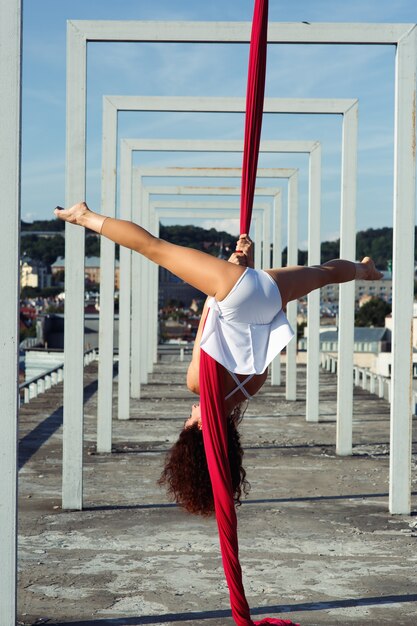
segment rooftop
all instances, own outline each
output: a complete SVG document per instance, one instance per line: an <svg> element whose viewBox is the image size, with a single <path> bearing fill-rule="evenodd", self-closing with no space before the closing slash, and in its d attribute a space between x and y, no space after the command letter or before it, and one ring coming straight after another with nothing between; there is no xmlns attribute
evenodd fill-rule
<svg viewBox="0 0 417 626"><path fill-rule="evenodd" d="M21 408L21 420L19 624L32 624L41 617L50 626L69 624L80 626L136 626L140 625L231 626L228 596L221 565L215 521L188 516L167 500L165 492L156 486L165 453L180 429L193 399L183 384L187 363L161 362L143 390L142 400L132 400L130 421L114 421L114 454L95 454L97 364L85 368L85 511L61 511L60 506L62 438L62 388L61 384ZM304 417L305 369L300 369L298 402L286 402L284 386L272 387L268 383L249 406L241 426L247 473L252 486L248 499L238 511L240 551L248 599L254 616L273 615L299 622L303 626L380 626L384 624L416 625L417 597L415 590L415 566L416 518L388 514L389 436L389 408L386 402L356 387L354 403L354 454L350 457L335 456L336 376L321 371L321 423L307 424Z"/></svg>

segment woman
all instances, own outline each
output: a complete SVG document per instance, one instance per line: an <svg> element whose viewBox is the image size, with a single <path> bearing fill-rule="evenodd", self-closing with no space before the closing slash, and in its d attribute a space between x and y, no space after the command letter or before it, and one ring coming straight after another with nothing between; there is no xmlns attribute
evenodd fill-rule
<svg viewBox="0 0 417 626"><path fill-rule="evenodd" d="M318 266L306 267L298 266L264 270L253 270L251 242L247 235L241 235L237 244L237 250L227 262L197 250L176 245L157 238L135 223L104 216L91 211L85 203L79 203L68 209L56 208L54 212L58 218L89 229L139 253L170 271L208 296L196 338L192 361L187 372L187 386L194 393L199 394L199 361L200 347L221 364L228 426L228 449L235 504L239 504L242 492L247 492L248 486L242 466L242 451L237 426L242 417L242 405L263 386L267 376L267 367L272 360L287 344L293 335L284 312L287 303L331 283L343 283L354 279L379 280L382 276L368 256L358 263L337 259ZM159 483L167 485L169 494L190 513L205 515L214 513L213 495L204 450L199 404L194 404L178 440L169 453Z"/></svg>

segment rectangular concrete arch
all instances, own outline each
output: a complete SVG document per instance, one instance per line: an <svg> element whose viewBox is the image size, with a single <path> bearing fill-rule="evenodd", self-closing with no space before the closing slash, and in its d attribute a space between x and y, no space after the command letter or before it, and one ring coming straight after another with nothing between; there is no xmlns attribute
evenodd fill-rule
<svg viewBox="0 0 417 626"><path fill-rule="evenodd" d="M227 146L223 151L233 152L240 143L232 140L218 141L178 140L130 140L124 139L121 143L120 167L121 175L121 205L127 208L123 219L129 219L131 211L132 171L132 152L139 150L147 150L190 151L196 152L207 151L214 151L221 146ZM306 144L310 144L311 150L306 151L310 154L310 163L314 158L316 163L320 163L319 143L290 141L291 142L267 142L261 143L260 152L305 152ZM289 344L287 351L287 363L286 396L288 400L296 400L296 345ZM298 184L295 174L289 180L289 204L298 212ZM297 225L294 212L288 225L292 224L292 235L290 246L295 246L293 258L297 257L297 245L294 238L297 234ZM297 306L296 302L291 302L287 308L288 319L292 325L296 326ZM320 208L317 204L313 210L316 217L315 226L319 228L320 219L319 212ZM319 334L319 299L317 299L317 311L316 315L317 325L316 333ZM317 388L315 393L318 403L318 372L317 375ZM138 215L133 218L140 222L142 217ZM124 293L130 293L130 289L126 285ZM316 167L314 171L318 175L320 169ZM320 250L320 240L315 246ZM319 357L318 352L315 359L319 364ZM126 267L130 268L126 257ZM276 365L273 369L273 376L276 371ZM316 194L310 198L318 198ZM170 102L169 107L175 106ZM321 187L319 182L316 187ZM311 386L310 391L315 388ZM136 258L136 262L141 263Z"/></svg>
<svg viewBox="0 0 417 626"><path fill-rule="evenodd" d="M142 298L144 305L141 316L142 324L134 317L133 300L133 288L132 291L132 323L131 346L131 384L130 391L131 397L140 397L134 393L138 382L138 374L134 368L137 358L148 356L148 364L145 369L144 375L153 370L153 365L157 360L157 310L154 319L146 311L146 300ZM216 187L180 186L173 187L164 185L145 187L140 184L138 179L142 193L138 195L139 201L135 210L135 202L133 202L132 214L146 212L152 195L167 195L179 197L184 196L240 196L240 187ZM262 246L262 251L256 252L258 259L258 267L267 268L271 267L270 254L272 223L270 216L263 219ZM153 333L142 332L142 350L135 354L134 349L134 328L146 328L146 318L153 326ZM270 197L273 201L273 207L280 201L280 188L265 188L255 188L255 197ZM149 343L145 340L150 337L154 337L153 344L147 350L143 348ZM132 283L138 285L138 283L132 275ZM139 375L139 381L144 377ZM263 261L259 260L260 254ZM132 269L134 262L132 257Z"/></svg>
<svg viewBox="0 0 417 626"><path fill-rule="evenodd" d="M103 103L103 139L109 130L114 156L108 155L108 165L106 169L110 177L115 169L115 141L117 137L117 115L119 111L143 111L244 112L245 99L231 98L117 96L105 96ZM357 110L357 101L353 99L266 99L264 105L264 111L271 113L287 113L338 114L343 115L343 124L344 134L356 142L355 126ZM312 375L308 377L306 412L308 421L319 421L319 326L320 322L319 293L311 293L308 298L308 321L310 328L308 343L308 363ZM352 398L348 404L341 396L352 395L352 386L348 376L343 369L339 380L338 421L345 426L338 429L337 449L346 449L352 445L351 431L352 427ZM342 223L354 228L354 221L356 190L356 158L351 159L348 152L344 157L346 180L342 180L342 215L352 216L350 223L342 218ZM288 347L286 398L290 400L296 400L296 344ZM320 262L320 225L319 212L314 209L317 218L310 222L312 230L309 236L309 264L316 264ZM341 343L351 347L350 356L353 365L353 315L349 320L351 324L346 323L344 313L340 322ZM341 238L345 243L345 249L354 247L354 233L342 228ZM121 274L124 267L130 268L130 253L124 250L121 254ZM131 269L126 269L126 279L121 279L122 291L130 292L129 273ZM296 316L296 303L290 303L288 309L289 317L294 324ZM109 413L110 400L108 396L111 385L107 384L102 396L106 398L107 414ZM112 257L108 245L106 245L106 266L110 266ZM345 289L349 296L353 307L354 291L342 285L341 292ZM110 379L110 361L109 356L106 360L106 382ZM107 333L104 339L106 352L110 353L110 338ZM275 383L279 378L277 363L273 366L273 378ZM99 401L99 414L106 415L105 405ZM128 206L128 197L121 197L121 207ZM314 164L310 158L310 172L317 168L317 157ZM319 194L310 194L310 199L313 203ZM122 194L130 187L121 184ZM294 222L292 228L296 232L298 223ZM103 152L108 145L107 140L103 145Z"/></svg>
<svg viewBox="0 0 417 626"><path fill-rule="evenodd" d="M108 131L114 146L114 139L117 135L117 115L119 111L179 111L244 112L245 100L236 98L203 98L124 96L105 96L103 103L103 137ZM353 147L356 143L357 101L353 99L266 99L263 110L270 113L284 113L339 114L343 116L343 130ZM356 157L354 150L348 151L349 144L345 140L342 148L345 152L342 161L345 165L342 174L342 228L341 239L345 244L345 249L353 248L350 257L354 259L354 221L356 194ZM319 292L308 295L310 332L308 364L312 373L307 385L307 421L318 421L319 417L318 391L319 355ZM338 429L337 448L343 450L352 446L352 409L352 387L350 378L343 369L340 375L338 399L338 421L344 426ZM320 262L320 225L319 212L314 209L316 219L310 221L312 231L309 236L309 264L316 264ZM350 357L353 366L353 314L342 313L340 323L341 344L350 349ZM296 400L296 346L290 345L288 355L290 368L288 368L286 398L292 400ZM348 293L353 308L354 293L350 286L342 286L341 293ZM296 316L296 303L289 303L289 315L294 324ZM109 163L106 169L110 176L113 170L110 160L115 164L115 155L111 160L109 155ZM121 264L128 263L129 252L122 252ZM121 197L121 207L128 206L128 197ZM122 184L122 193L128 193L129 185ZM317 194L310 195L310 200L315 201ZM128 274L125 285L125 289L129 289ZM313 160L310 158L310 168L314 168ZM344 399L350 394L350 403ZM296 233L297 224L291 225ZM347 349L345 359L348 359L349 349ZM106 255L109 264L111 254ZM348 310L343 306L342 311Z"/></svg>
<svg viewBox="0 0 417 626"><path fill-rule="evenodd" d="M415 125L416 31L415 24L339 24L269 23L268 40L270 44L286 43L396 45L394 203L394 265L393 270L394 292L393 317L393 383L391 412L392 428L390 511L397 513L409 513L411 504L411 441L410 434L411 412L411 357L406 359L411 343L411 332L414 268L412 263L415 198ZM249 43L250 23L229 22L225 23L171 22L74 21L68 23L68 48L67 97L68 107L67 144L70 157L67 161L67 206L85 196L85 123L86 57L87 41L143 41ZM67 320L74 345L68 364L67 380L73 389L73 400L66 394L67 405L64 415L74 431L73 443L82 442L82 403L80 399L82 387L76 374L81 368L83 348L82 319L80 312L81 275L84 253L82 236L68 224L68 241L71 254L68 260L74 267L74 277L67 283ZM63 486L65 494L64 507L82 508L80 451L74 451L73 475L65 471ZM349 242L345 242L344 255L348 252ZM409 392L404 394L404 384Z"/></svg>
<svg viewBox="0 0 417 626"><path fill-rule="evenodd" d="M216 167L206 168L190 168L184 167L180 168L170 167L139 167L133 169L133 188L132 192L134 196L137 183L138 187L138 197L142 196L140 191L144 186L143 179L147 177L160 177L165 178L169 177L184 178L236 178L240 180L242 172L241 168L220 168ZM139 373L138 369L141 341L139 337L132 335L132 375L131 396L140 398L140 382L147 383L147 372L142 372L142 377ZM274 223L273 240L278 243L274 247L274 267L281 266L281 195L275 197L273 209ZM298 170L293 168L260 168L257 172L257 179L268 178L286 179L287 181L293 177L295 182L298 176ZM271 385L281 385L280 357L278 356L271 365ZM139 301L135 302L135 292L132 296L132 319L137 319L140 313L140 294L136 294ZM139 275L132 274L132 279L139 283ZM137 264L133 261L132 272ZM293 209L289 207L289 212ZM316 206L320 205L319 201Z"/></svg>

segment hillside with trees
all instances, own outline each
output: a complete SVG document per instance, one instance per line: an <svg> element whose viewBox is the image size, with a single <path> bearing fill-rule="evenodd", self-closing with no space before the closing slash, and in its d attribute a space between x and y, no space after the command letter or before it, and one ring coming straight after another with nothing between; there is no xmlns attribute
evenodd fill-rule
<svg viewBox="0 0 417 626"><path fill-rule="evenodd" d="M37 220L32 223L22 222L22 230L25 234L21 240L21 254L51 265L58 256L65 257L65 241L62 235L65 225L63 221L55 220ZM173 243L205 251L217 256L222 248L225 254L234 249L236 238L228 233L212 228L208 230L192 225L178 225L168 226L160 225L160 237ZM392 228L386 227L377 229L368 229L357 233L356 241L357 257L370 256L374 259L377 267L384 270L389 268L392 258ZM321 258L322 262L339 257L340 241L336 240L322 242L321 251ZM86 256L99 256L100 252L99 236L86 230ZM307 251L299 251L299 263L303 265L307 264ZM283 264L286 265L286 248L283 250ZM39 232L45 233L40 237Z"/></svg>

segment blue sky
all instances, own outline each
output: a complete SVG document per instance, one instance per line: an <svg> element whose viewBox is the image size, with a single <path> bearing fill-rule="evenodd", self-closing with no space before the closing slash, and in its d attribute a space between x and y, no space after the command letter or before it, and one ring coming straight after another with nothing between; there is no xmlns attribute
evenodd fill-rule
<svg viewBox="0 0 417 626"><path fill-rule="evenodd" d="M253 0L238 0L199 2L184 0L125 1L99 0L25 0L24 4L23 91L22 216L25 221L50 218L53 206L64 203L65 167L65 43L67 19L113 19L250 21L253 8ZM359 98L358 212L357 229L392 225L393 112L394 47L364 46L280 46L269 46L266 95L272 97ZM88 60L88 169L87 200L92 207L100 208L101 112L103 95L245 96L248 47L241 45L89 43ZM299 139L320 140L323 147L322 240L338 237L340 198L341 116L268 115L264 117L263 139ZM416 0L306 0L289 2L270 0L270 21L351 22L417 22ZM243 137L243 114L140 113L119 114L119 137L218 139ZM151 153L135 155L135 163L145 165L241 166L240 154ZM265 167L300 167L300 199L301 205L300 235L301 248L306 245L307 157L303 155L261 155L259 165ZM237 231L237 222L225 220L214 223L196 219L194 223ZM175 184L206 184L202 181L177 179ZM174 184L173 180L149 179L149 184ZM225 185L224 179L213 179L210 184ZM173 218L165 223L184 222Z"/></svg>

